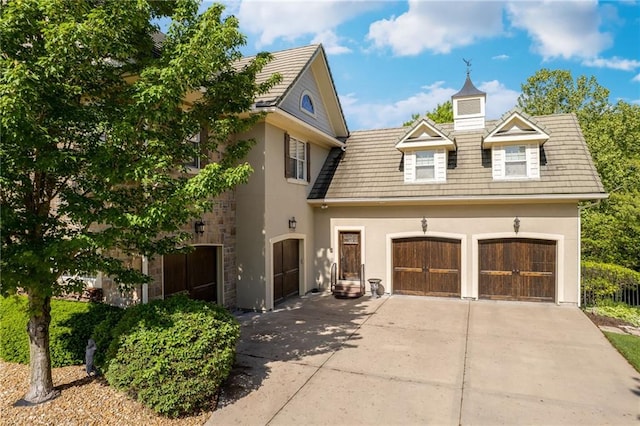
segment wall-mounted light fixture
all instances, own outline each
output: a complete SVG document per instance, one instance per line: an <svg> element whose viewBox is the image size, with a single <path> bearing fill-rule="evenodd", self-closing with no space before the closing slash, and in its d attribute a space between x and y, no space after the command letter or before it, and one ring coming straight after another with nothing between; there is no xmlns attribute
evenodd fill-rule
<svg viewBox="0 0 640 426"><path fill-rule="evenodd" d="M196 234L202 235L204 232L205 225L203 221L200 219L194 223L194 230Z"/></svg>
<svg viewBox="0 0 640 426"><path fill-rule="evenodd" d="M513 225L514 231L517 235L518 234L520 227L520 219L516 216L513 222Z"/></svg>
<svg viewBox="0 0 640 426"><path fill-rule="evenodd" d="M329 206L325 203L324 202L321 206L321 209L327 209L328 207Z"/></svg>
<svg viewBox="0 0 640 426"><path fill-rule="evenodd" d="M426 217L423 216L422 221L421 219L421 223L422 229L424 234L426 234L428 225L428 221L427 221Z"/></svg>
<svg viewBox="0 0 640 426"><path fill-rule="evenodd" d="M289 229L295 231L297 226L297 222L295 218L296 217L292 217L288 222Z"/></svg>

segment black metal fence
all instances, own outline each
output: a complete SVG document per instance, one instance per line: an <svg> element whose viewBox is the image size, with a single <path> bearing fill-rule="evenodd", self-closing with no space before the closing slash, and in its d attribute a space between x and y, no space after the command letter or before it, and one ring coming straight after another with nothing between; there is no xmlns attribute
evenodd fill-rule
<svg viewBox="0 0 640 426"><path fill-rule="evenodd" d="M581 306L593 306L607 301L614 302L621 302L633 307L640 307L640 281L638 273L630 270L609 265L586 262L582 264L581 295Z"/></svg>
<svg viewBox="0 0 640 426"><path fill-rule="evenodd" d="M621 302L633 307L640 307L640 286L636 285L635 287L628 287L622 288L614 292L605 294L587 288L583 288L581 293L581 306L594 306L606 300L613 302Z"/></svg>

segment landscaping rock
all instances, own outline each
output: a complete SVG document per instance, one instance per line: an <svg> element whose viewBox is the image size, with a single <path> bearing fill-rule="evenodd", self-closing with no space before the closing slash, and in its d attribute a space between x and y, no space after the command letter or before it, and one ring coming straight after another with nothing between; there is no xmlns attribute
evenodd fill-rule
<svg viewBox="0 0 640 426"><path fill-rule="evenodd" d="M14 406L22 398L28 388L29 367L25 365L0 361L0 425L14 426L29 425L170 425L203 425L209 418L212 412L204 412L194 416L175 419L170 419L159 416L143 405L110 387L103 378L87 377L84 366L77 366L54 368L52 372L54 384L61 393L56 399L34 406Z"/></svg>

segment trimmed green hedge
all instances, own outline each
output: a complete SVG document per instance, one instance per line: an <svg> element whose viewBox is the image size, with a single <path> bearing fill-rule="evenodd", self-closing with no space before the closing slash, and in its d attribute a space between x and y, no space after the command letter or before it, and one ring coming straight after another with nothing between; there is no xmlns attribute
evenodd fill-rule
<svg viewBox="0 0 640 426"><path fill-rule="evenodd" d="M225 308L204 302L191 300L181 295L167 299L127 308L123 317L111 333L112 342L108 349L104 369L109 384L123 391L160 414L175 417L210 408L221 384L229 376L235 357L235 348L240 329L237 321Z"/></svg>
<svg viewBox="0 0 640 426"><path fill-rule="evenodd" d="M600 304L603 300L619 300L619 296L627 292L637 292L640 288L640 272L635 271L618 265L586 261L582 261L582 280L581 285L583 297L582 303L587 306Z"/></svg>
<svg viewBox="0 0 640 426"><path fill-rule="evenodd" d="M122 309L108 305L53 299L51 303L50 346L52 367L58 367L84 364L85 350L88 338L92 337L97 325L109 317L117 318L122 315ZM29 341L26 329L28 318L27 310L28 302L26 297L22 296L0 297L0 358L6 361L25 364L29 364ZM106 350L109 342L103 340L98 348Z"/></svg>

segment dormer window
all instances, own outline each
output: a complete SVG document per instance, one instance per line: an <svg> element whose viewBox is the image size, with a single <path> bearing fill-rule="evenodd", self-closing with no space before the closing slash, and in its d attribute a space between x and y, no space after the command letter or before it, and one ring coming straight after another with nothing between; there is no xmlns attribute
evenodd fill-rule
<svg viewBox="0 0 640 426"><path fill-rule="evenodd" d="M455 141L439 128L437 124L425 117L414 124L404 135L396 145L397 149L403 152L404 164L404 182L409 183L441 183L446 181L447 157L448 152L456 149Z"/></svg>
<svg viewBox="0 0 640 426"><path fill-rule="evenodd" d="M447 150L443 149L435 149L433 150L425 150L404 152L404 180L408 183L438 183L446 181Z"/></svg>
<svg viewBox="0 0 640 426"><path fill-rule="evenodd" d="M301 110L310 115L315 116L315 111L313 99L311 95L308 91L304 91L300 99L300 106Z"/></svg>
<svg viewBox="0 0 640 426"><path fill-rule="evenodd" d="M483 149L491 148L492 154L492 171L493 179L498 180L525 179L540 179L540 148L549 138L547 131L536 123L534 119L516 109L506 114L498 124L483 139L482 143Z"/></svg>
<svg viewBox="0 0 640 426"><path fill-rule="evenodd" d="M434 162L435 152L433 151L419 151L415 153L416 157L415 175L416 180L435 180L435 160Z"/></svg>
<svg viewBox="0 0 640 426"><path fill-rule="evenodd" d="M527 175L526 146L508 146L504 148L505 152L505 177L526 177Z"/></svg>
<svg viewBox="0 0 640 426"><path fill-rule="evenodd" d="M498 180L527 179L536 179L540 177L539 145L535 144L519 145L492 146L492 161L493 179Z"/></svg>

